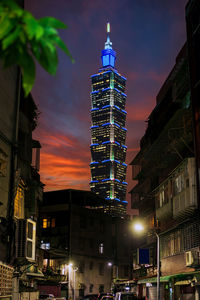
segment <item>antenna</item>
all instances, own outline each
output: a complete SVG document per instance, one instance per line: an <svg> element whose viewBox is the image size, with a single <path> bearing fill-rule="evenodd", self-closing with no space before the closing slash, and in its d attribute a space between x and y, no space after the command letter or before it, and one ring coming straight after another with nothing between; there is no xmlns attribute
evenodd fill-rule
<svg viewBox="0 0 200 300"><path fill-rule="evenodd" d="M108 21L107 26L107 33L110 33L110 23Z"/></svg>

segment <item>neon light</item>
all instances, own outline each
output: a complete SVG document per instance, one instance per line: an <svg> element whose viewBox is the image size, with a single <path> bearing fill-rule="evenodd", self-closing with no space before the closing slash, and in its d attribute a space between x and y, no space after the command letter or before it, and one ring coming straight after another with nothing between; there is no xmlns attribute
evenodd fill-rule
<svg viewBox="0 0 200 300"><path fill-rule="evenodd" d="M96 128L100 127L98 126L100 125L95 125L90 127L91 129Z"/></svg>
<svg viewBox="0 0 200 300"><path fill-rule="evenodd" d="M117 106L115 104L114 107L118 109L119 110L121 109Z"/></svg>
<svg viewBox="0 0 200 300"><path fill-rule="evenodd" d="M91 78L97 76L101 75L99 74L95 74L90 76Z"/></svg>
<svg viewBox="0 0 200 300"><path fill-rule="evenodd" d="M104 123L106 124L102 124L102 126L112 125L110 124L112 123Z"/></svg>
<svg viewBox="0 0 200 300"><path fill-rule="evenodd" d="M105 159L107 160L103 160L102 163L109 162L110 162L110 159Z"/></svg>
<svg viewBox="0 0 200 300"><path fill-rule="evenodd" d="M120 127L124 130L127 131L127 129L123 127Z"/></svg>
<svg viewBox="0 0 200 300"><path fill-rule="evenodd" d="M110 179L112 178L107 178L105 179L100 180L103 182L112 180Z"/></svg>
<svg viewBox="0 0 200 300"><path fill-rule="evenodd" d="M119 164L121 163L117 160L113 160L116 162Z"/></svg>
<svg viewBox="0 0 200 300"><path fill-rule="evenodd" d="M119 76L125 80L128 80L123 76L121 75Z"/></svg>
<svg viewBox="0 0 200 300"><path fill-rule="evenodd" d="M111 142L109 141L106 141L102 142L102 144L107 144Z"/></svg>
<svg viewBox="0 0 200 300"><path fill-rule="evenodd" d="M119 93L122 93L116 88L113 89L115 90Z"/></svg>
<svg viewBox="0 0 200 300"><path fill-rule="evenodd" d="M91 147L94 146L98 146L100 144L97 143L92 144L90 145Z"/></svg>
<svg viewBox="0 0 200 300"><path fill-rule="evenodd" d="M121 201L124 203L128 203L128 202L124 200L125 201Z"/></svg>
<svg viewBox="0 0 200 300"><path fill-rule="evenodd" d="M120 180L116 179L114 180L120 183Z"/></svg>
<svg viewBox="0 0 200 300"><path fill-rule="evenodd" d="M127 146L123 145L122 146L122 147L127 149Z"/></svg>
<svg viewBox="0 0 200 300"><path fill-rule="evenodd" d="M127 164L125 163L123 163L121 164L127 167Z"/></svg>
<svg viewBox="0 0 200 300"><path fill-rule="evenodd" d="M127 185L129 184L126 182L122 182L122 184Z"/></svg>
<svg viewBox="0 0 200 300"><path fill-rule="evenodd" d="M111 73L113 71L110 70L105 72L104 71L103 75L107 73Z"/></svg>
<svg viewBox="0 0 200 300"><path fill-rule="evenodd" d="M116 123L113 124L120 128L120 125Z"/></svg>
<svg viewBox="0 0 200 300"><path fill-rule="evenodd" d="M110 107L110 105L106 105L102 107L102 109Z"/></svg>
<svg viewBox="0 0 200 300"><path fill-rule="evenodd" d="M120 146L120 143L116 141L115 142L116 144Z"/></svg>
<svg viewBox="0 0 200 300"><path fill-rule="evenodd" d="M99 164L99 162L94 162L96 161L92 162L91 161L90 165L95 164Z"/></svg>
<svg viewBox="0 0 200 300"><path fill-rule="evenodd" d="M116 198L114 198L114 200L118 201L122 201L120 199Z"/></svg>
<svg viewBox="0 0 200 300"><path fill-rule="evenodd" d="M99 110L99 108L94 108L92 109L90 110L92 111Z"/></svg>
<svg viewBox="0 0 200 300"><path fill-rule="evenodd" d="M103 91L110 90L110 87L107 88L103 89L101 90Z"/></svg>
<svg viewBox="0 0 200 300"><path fill-rule="evenodd" d="M96 180L92 180L92 181L89 182L91 183L98 183L100 181Z"/></svg>
<svg viewBox="0 0 200 300"><path fill-rule="evenodd" d="M98 93L99 91L100 90L96 91L92 91L90 94Z"/></svg>
<svg viewBox="0 0 200 300"><path fill-rule="evenodd" d="M126 111L122 109L122 113L123 111L126 115L128 113Z"/></svg>
<svg viewBox="0 0 200 300"><path fill-rule="evenodd" d="M126 97L128 96L125 94L126 93L121 92L121 94Z"/></svg>

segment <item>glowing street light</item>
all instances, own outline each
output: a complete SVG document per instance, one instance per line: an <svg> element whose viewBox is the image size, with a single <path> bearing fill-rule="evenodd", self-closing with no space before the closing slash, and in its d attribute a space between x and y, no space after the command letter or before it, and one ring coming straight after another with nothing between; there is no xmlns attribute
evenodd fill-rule
<svg viewBox="0 0 200 300"><path fill-rule="evenodd" d="M144 231L144 227L142 223L136 222L138 223L134 223L133 226L134 231L139 232L143 232Z"/></svg>
<svg viewBox="0 0 200 300"><path fill-rule="evenodd" d="M155 230L154 232L157 238L157 300L160 300L160 241L158 233ZM144 227L142 223L138 222L136 223L134 223L133 226L134 231L138 233L144 232Z"/></svg>

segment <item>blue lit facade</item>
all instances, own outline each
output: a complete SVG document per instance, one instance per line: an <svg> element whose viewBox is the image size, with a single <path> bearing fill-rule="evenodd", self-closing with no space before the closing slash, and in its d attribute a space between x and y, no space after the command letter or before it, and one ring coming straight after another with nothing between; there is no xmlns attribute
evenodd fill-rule
<svg viewBox="0 0 200 300"><path fill-rule="evenodd" d="M125 180L127 166L125 163L127 148L125 144L127 130L125 126L126 120L126 113L125 109L126 97L125 90L126 78L120 75L115 68L116 53L112 48L112 44L108 36L101 58L102 62L102 67L97 74L91 76L92 85L91 100L91 162L90 166L91 172L91 181L90 183L91 191L106 199L108 204L105 208L105 211L115 215L122 215L126 213L126 192L127 184Z"/></svg>

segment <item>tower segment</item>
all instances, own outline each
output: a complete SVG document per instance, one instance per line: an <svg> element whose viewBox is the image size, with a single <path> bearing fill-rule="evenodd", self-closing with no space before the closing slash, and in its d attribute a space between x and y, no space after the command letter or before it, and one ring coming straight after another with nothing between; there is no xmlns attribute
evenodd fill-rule
<svg viewBox="0 0 200 300"><path fill-rule="evenodd" d="M107 27L107 39L101 56L102 66L98 73L91 76L92 87L91 98L91 161L90 165L91 173L91 178L90 187L92 191L107 200L107 204L104 208L105 212L109 212L113 215L122 215L126 213L126 207L127 203L126 198L126 192L127 184L125 180L127 164L125 163L127 147L125 144L127 130L125 126L127 113L125 109L126 99L125 88L126 82L126 78L119 74L115 67L116 53L112 48L112 43L109 36L110 30L110 25L108 22Z"/></svg>

